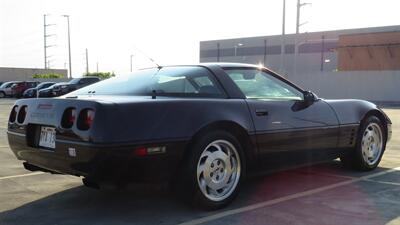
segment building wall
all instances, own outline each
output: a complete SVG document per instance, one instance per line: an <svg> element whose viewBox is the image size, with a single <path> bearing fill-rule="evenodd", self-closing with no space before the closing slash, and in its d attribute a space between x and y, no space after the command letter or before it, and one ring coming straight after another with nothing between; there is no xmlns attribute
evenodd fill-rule
<svg viewBox="0 0 400 225"><path fill-rule="evenodd" d="M200 62L239 62L255 64L262 64L282 74L288 74L296 72L300 73L304 72L321 71L336 71L338 68L338 61L337 52L339 45L339 37L343 37L346 35L355 35L375 33L400 32L400 26L389 26L387 27L381 27L341 30L294 34L280 35L241 38L205 41L200 42ZM281 54L281 45L284 44L284 53L282 58Z"/></svg>
<svg viewBox="0 0 400 225"><path fill-rule="evenodd" d="M340 71L359 70L400 70L400 32L382 32L378 33L359 34L343 35L339 36L338 57L338 68Z"/></svg>
<svg viewBox="0 0 400 225"><path fill-rule="evenodd" d="M400 26L390 26L386 27L382 27L342 30L295 34L284 35L283 39L281 35L206 41L200 42L200 62L235 62L255 64L262 64L304 87L314 91L322 97L327 98L356 98L384 102L400 102L400 69L371 71L338 71L338 50L340 45L339 38L344 35L354 35L375 33L396 32L400 32ZM284 53L282 58L281 54L281 45L284 44ZM397 55L397 51L392 53Z"/></svg>
<svg viewBox="0 0 400 225"><path fill-rule="evenodd" d="M40 74L53 73L62 74L66 79L67 77L67 70L61 69L44 69L24 68L18 68L0 67L0 81L23 81L36 80L31 77L35 74Z"/></svg>
<svg viewBox="0 0 400 225"><path fill-rule="evenodd" d="M318 72L293 75L288 77L291 81L297 84L304 89L313 91L320 97L330 99L362 99L377 102L400 103L400 71L348 71L344 72Z"/></svg>

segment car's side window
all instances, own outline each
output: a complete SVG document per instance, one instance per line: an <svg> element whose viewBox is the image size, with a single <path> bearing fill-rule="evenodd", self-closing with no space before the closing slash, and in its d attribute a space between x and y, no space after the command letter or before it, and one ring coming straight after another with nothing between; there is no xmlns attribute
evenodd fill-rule
<svg viewBox="0 0 400 225"><path fill-rule="evenodd" d="M248 69L227 69L225 70L229 76L244 94L248 98L258 99L273 100L302 100L303 96L302 92L288 84L273 76L261 70L257 69L250 68Z"/></svg>
<svg viewBox="0 0 400 225"><path fill-rule="evenodd" d="M157 92L162 93L181 94L191 96L213 96L217 97L223 94L212 78L210 73L206 69L199 67L194 67L170 68L166 67L161 70L155 77L158 81L153 86Z"/></svg>

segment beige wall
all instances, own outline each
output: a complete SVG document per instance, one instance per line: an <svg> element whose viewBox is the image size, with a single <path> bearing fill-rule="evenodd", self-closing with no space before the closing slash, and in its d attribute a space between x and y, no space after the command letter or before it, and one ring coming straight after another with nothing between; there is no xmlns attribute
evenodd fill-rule
<svg viewBox="0 0 400 225"><path fill-rule="evenodd" d="M307 90L312 90L320 97L328 99L358 99L369 100L375 102L387 102L400 103L400 70L386 71L350 71L328 72L320 72L297 74L289 74L288 79L292 81Z"/></svg>
<svg viewBox="0 0 400 225"><path fill-rule="evenodd" d="M35 74L56 73L64 75L65 78L67 78L67 70L63 69L44 69L24 68L18 68L0 67L0 81L20 81L35 80L31 77Z"/></svg>

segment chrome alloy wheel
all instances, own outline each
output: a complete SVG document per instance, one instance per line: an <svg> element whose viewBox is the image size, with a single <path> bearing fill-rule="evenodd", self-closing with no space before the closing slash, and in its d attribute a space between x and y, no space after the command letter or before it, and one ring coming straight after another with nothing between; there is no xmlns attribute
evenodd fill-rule
<svg viewBox="0 0 400 225"><path fill-rule="evenodd" d="M197 182L204 196L213 201L221 201L229 197L234 191L239 181L241 172L241 166L240 157L234 145L225 140L215 140L205 148L200 157L197 167Z"/></svg>
<svg viewBox="0 0 400 225"><path fill-rule="evenodd" d="M363 134L361 144L362 154L365 162L370 166L375 164L379 159L382 153L383 145L383 136L381 128L377 123L370 123L365 130Z"/></svg>

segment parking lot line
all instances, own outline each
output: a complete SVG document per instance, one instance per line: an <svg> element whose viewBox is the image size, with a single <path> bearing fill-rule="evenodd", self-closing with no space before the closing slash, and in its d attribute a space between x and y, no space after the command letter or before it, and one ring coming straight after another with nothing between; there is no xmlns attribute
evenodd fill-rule
<svg viewBox="0 0 400 225"><path fill-rule="evenodd" d="M286 196L279 198L258 203L239 208L225 211L208 216L201 218L181 223L180 225L193 225L200 224L216 220L224 217L233 215L269 206L291 200L311 195L339 187L348 185L356 182L363 181L367 181L372 178L398 171L400 171L400 167L395 168L384 171L348 180L329 185L314 189Z"/></svg>
<svg viewBox="0 0 400 225"><path fill-rule="evenodd" d="M31 173L18 175L14 175L10 176L0 177L0 180L3 180L15 178L24 177L37 175L44 174L44 172L35 172Z"/></svg>
<svg viewBox="0 0 400 225"><path fill-rule="evenodd" d="M365 179L364 181L372 182L376 183L383 184L391 185L400 186L400 183L393 182L381 181L369 179Z"/></svg>

